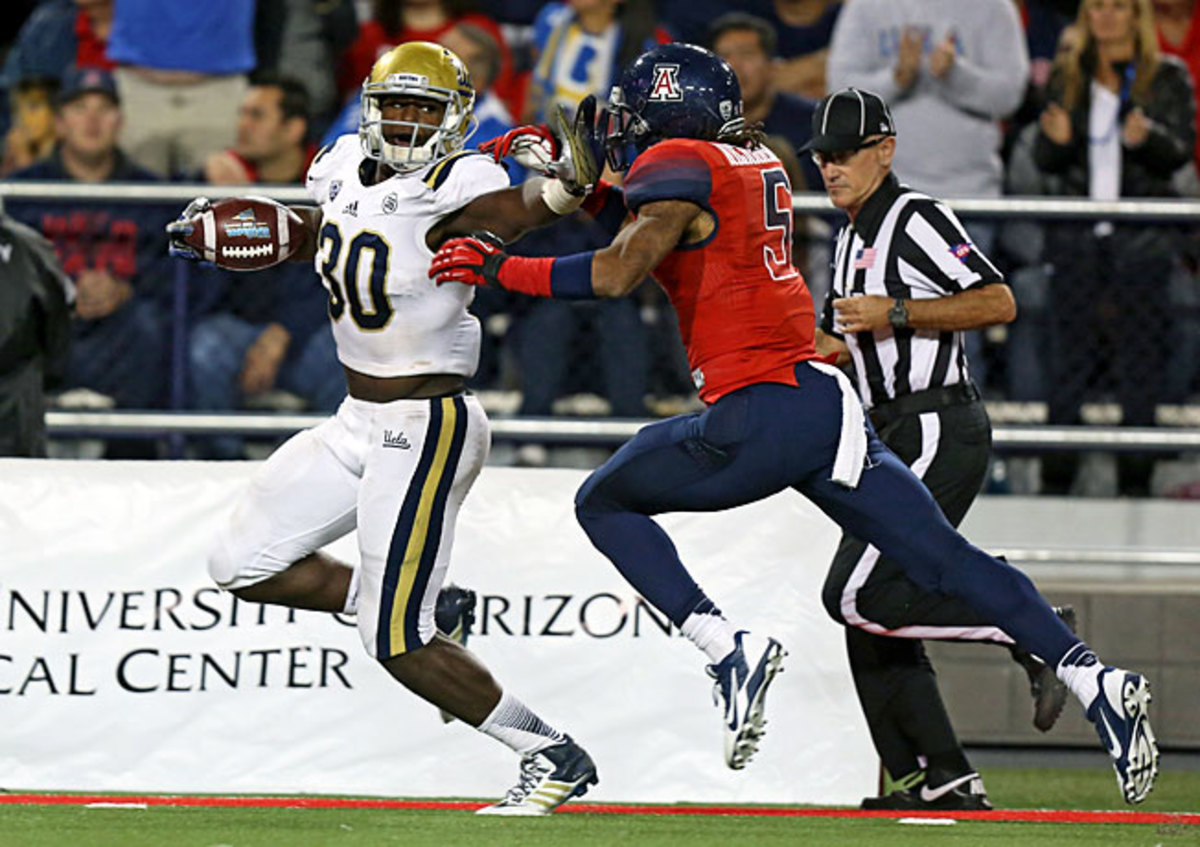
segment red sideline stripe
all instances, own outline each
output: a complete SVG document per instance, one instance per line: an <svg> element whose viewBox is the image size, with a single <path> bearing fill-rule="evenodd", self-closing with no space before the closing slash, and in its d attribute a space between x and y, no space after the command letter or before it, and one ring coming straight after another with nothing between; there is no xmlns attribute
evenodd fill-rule
<svg viewBox="0 0 1200 847"><path fill-rule="evenodd" d="M595 804L573 803L562 807L562 812L583 813L653 815L735 815L791 817L870 818L927 817L967 820L1018 822L1161 824L1200 825L1200 814L1121 811L1023 810L978 811L974 812L868 811L846 808L799 808L736 806L683 806L628 804ZM318 797L172 796L91 795L72 794L0 794L0 804L59 805L84 805L98 803L177 807L256 807L334 809L460 810L475 810L487 804L476 801L436 801Z"/></svg>

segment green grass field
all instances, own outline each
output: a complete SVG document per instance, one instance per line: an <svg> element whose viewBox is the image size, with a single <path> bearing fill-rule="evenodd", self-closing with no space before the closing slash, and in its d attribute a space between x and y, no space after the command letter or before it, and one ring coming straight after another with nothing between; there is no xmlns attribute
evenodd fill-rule
<svg viewBox="0 0 1200 847"><path fill-rule="evenodd" d="M466 811L338 810L257 808L204 808L90 809L79 806L0 805L0 846L5 847L321 847L372 847L376 845L485 845L489 847L522 847L631 844L661 847L716 845L951 845L969 847L976 845L1137 845L1169 847L1200 844L1200 826L1173 822L1150 824L1032 823L960 821L952 825L907 825L892 819L825 818L685 815L558 814L542 820L480 818ZM989 768L986 775L990 796L998 809L1122 810L1111 771ZM1163 772L1153 793L1135 811L1200 813L1200 772Z"/></svg>

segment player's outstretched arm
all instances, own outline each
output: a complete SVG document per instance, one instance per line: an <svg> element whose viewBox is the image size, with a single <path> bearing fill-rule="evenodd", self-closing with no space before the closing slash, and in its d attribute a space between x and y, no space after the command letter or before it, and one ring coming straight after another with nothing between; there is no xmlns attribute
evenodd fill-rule
<svg viewBox="0 0 1200 847"><path fill-rule="evenodd" d="M292 261L306 261L311 262L315 257L318 240L317 236L323 220L323 214L320 208L311 206L289 206L288 208L299 216L303 222L305 237L293 254L288 259Z"/></svg>
<svg viewBox="0 0 1200 847"><path fill-rule="evenodd" d="M427 241L431 249L437 250L447 239L482 231L492 232L504 242L513 241L525 233L556 221L565 212L552 210L542 197L542 187L546 182L557 181L533 176L520 186L488 193L476 198L456 213L440 221L428 232Z"/></svg>
<svg viewBox="0 0 1200 847"><path fill-rule="evenodd" d="M649 203L641 207L637 220L622 230L607 248L556 258L510 257L503 251L503 242L490 233L448 239L437 252L431 264L430 276L440 284L489 285L535 296L563 299L585 299L624 296L634 289L701 221L703 210L695 204L685 201L668 200Z"/></svg>

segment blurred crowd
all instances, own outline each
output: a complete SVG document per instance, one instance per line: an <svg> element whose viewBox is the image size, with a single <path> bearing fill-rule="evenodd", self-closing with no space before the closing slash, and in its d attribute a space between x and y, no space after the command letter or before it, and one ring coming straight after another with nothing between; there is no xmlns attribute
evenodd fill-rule
<svg viewBox="0 0 1200 847"><path fill-rule="evenodd" d="M678 39L706 45L727 60L739 76L749 122L760 122L798 191L822 191L819 171L796 149L808 139L815 99L846 84L876 91L891 103L899 135L895 170L903 182L942 198L1053 195L1104 198L1199 196L1195 73L1200 71L1200 2L1189 0L801 0L216 0L195 4L132 0L8 0L0 22L0 177L8 180L299 185L316 149L341 134L357 132L359 86L379 54L408 39L443 42L467 62L477 89L475 146L520 123L543 122L557 104L571 110L588 93L604 99L621 68L650 45ZM167 260L162 229L179 205L43 200L9 200L7 213L49 238L76 290L71 351L59 386L60 401L137 408L334 410L344 391L324 310L325 294L310 266L287 265L260 272L253 286L216 269L190 269L186 297L178 297L180 270ZM1185 403L1200 391L1200 313L1194 228L1125 222L966 219L973 240L1001 262L1021 308L1016 324L970 340L971 369L988 399L1043 402L1050 424L1079 423L1088 404L1107 403L1124 425L1153 425L1160 404ZM474 307L485 327L484 357L473 387L516 399L509 410L529 415L578 412L637 417L673 412L695 401L669 307L655 285L643 285L636 299L581 304L481 291ZM588 249L604 242L587 218L579 215L518 241L513 252L536 255ZM796 226L796 255L820 304L828 278L830 222L813 216ZM1072 461L1045 462L1043 491L1068 491L1079 472ZM1121 466L1121 491L1140 494L1148 487L1149 461L1133 457ZM240 440L214 439L195 448L202 457L243 456ZM109 454L137 454L155 445L117 443Z"/></svg>

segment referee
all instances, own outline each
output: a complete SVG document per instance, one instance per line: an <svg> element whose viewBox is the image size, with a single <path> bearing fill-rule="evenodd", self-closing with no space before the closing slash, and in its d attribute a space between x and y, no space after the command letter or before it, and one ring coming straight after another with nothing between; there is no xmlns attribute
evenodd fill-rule
<svg viewBox="0 0 1200 847"><path fill-rule="evenodd" d="M1017 305L996 267L975 247L954 214L941 202L901 185L890 169L896 147L894 122L887 104L875 93L847 87L822 99L813 117L813 139L806 145L822 174L830 200L850 217L836 243L832 285L820 323L818 346L823 354L837 354L838 364L853 363L861 396L878 435L925 483L951 523L957 527L983 484L990 456L991 424L968 371L962 331L1013 321ZM1003 632L984 625L975 611L944 595L924 593L904 576L900 567L857 538L844 534L822 591L828 613L845 626L850 666L872 737L890 781L882 796L864 799L864 809L991 809L981 779L969 764L953 730L920 638L1012 643ZM1061 712L1066 691L1052 671L1031 655L1014 653L1030 675L1035 701L1035 726L1048 730Z"/></svg>

